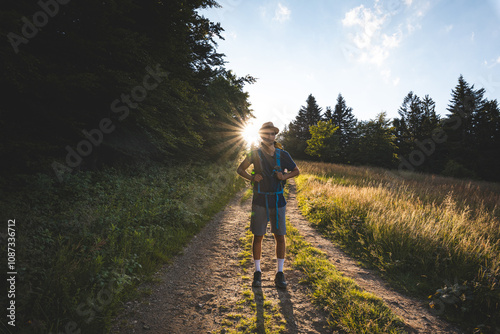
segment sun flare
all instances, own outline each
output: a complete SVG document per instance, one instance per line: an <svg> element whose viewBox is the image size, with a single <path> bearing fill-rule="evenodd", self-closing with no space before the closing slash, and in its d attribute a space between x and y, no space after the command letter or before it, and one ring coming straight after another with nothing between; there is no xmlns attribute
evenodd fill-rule
<svg viewBox="0 0 500 334"><path fill-rule="evenodd" d="M251 147L251 145L256 145L258 144L260 139L258 133L258 131L260 127L254 122L248 122L242 131L242 136L245 141L246 142L248 147Z"/></svg>

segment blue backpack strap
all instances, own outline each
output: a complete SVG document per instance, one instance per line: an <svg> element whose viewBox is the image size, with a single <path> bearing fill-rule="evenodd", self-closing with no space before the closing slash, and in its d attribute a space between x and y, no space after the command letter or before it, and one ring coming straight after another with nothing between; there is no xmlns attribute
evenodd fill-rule
<svg viewBox="0 0 500 334"><path fill-rule="evenodd" d="M277 230L279 229L278 220L279 220L278 209L278 195L279 193L283 193L283 186L281 182L281 181L278 183L281 187L281 191L276 193L276 226ZM277 147L275 151L276 157L276 161L277 165L281 171L280 156L280 151L282 151L278 148Z"/></svg>

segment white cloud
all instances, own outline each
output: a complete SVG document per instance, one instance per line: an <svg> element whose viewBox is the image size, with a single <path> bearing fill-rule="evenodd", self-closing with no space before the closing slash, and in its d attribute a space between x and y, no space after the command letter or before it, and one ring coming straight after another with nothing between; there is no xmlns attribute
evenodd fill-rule
<svg viewBox="0 0 500 334"><path fill-rule="evenodd" d="M382 66L384 62L389 56L390 54L387 48L376 45L370 50L371 51L364 54L364 58L365 62L374 64L380 66Z"/></svg>
<svg viewBox="0 0 500 334"><path fill-rule="evenodd" d="M421 19L427 12L431 6L429 0L401 0L387 1L375 0L374 5L370 7L362 5L352 8L346 12L341 22L346 32L346 36L347 42L341 46L345 56L349 60L361 63L375 65L379 68L380 74L386 83L395 85L399 84L400 79L392 74L390 70L386 69L387 60L395 50L399 48L405 38L416 30L421 28Z"/></svg>
<svg viewBox="0 0 500 334"><path fill-rule="evenodd" d="M275 11L275 15L273 19L274 20L280 22L278 23L282 23L290 19L291 12L290 9L280 3L278 3L278 6Z"/></svg>
<svg viewBox="0 0 500 334"><path fill-rule="evenodd" d="M474 42L475 36L475 32L472 32L471 37L471 41Z"/></svg>
<svg viewBox="0 0 500 334"><path fill-rule="evenodd" d="M346 13L342 23L345 27L351 27L355 32L348 35L350 40L358 50L356 53L358 56L356 60L363 63L369 63L381 66L390 54L390 50L398 47L402 39L402 33L399 27L397 32L390 34L382 33L384 25L390 14L382 10L380 5L373 9L367 8L361 5L352 9Z"/></svg>
<svg viewBox="0 0 500 334"><path fill-rule="evenodd" d="M500 65L500 55L498 58L489 60L484 60L483 65L484 65L489 69L496 67L499 63Z"/></svg>
<svg viewBox="0 0 500 334"><path fill-rule="evenodd" d="M453 28L453 25L451 24L449 25L447 25L444 29L445 33L449 33Z"/></svg>
<svg viewBox="0 0 500 334"><path fill-rule="evenodd" d="M357 47L361 49L371 48L372 40L381 29L385 19L385 16L378 16L376 12L361 5L346 12L344 19L342 20L342 24L347 27L353 27L358 28L357 32L352 36L352 40Z"/></svg>
<svg viewBox="0 0 500 334"><path fill-rule="evenodd" d="M225 31L221 34L222 36L225 40L236 40L237 38L237 34L235 32L231 32Z"/></svg>
<svg viewBox="0 0 500 334"><path fill-rule="evenodd" d="M401 31L396 32L398 33L394 33L390 36L383 34L382 36L383 42L382 40L382 45L387 48L394 48L398 47L402 39L402 35Z"/></svg>
<svg viewBox="0 0 500 334"><path fill-rule="evenodd" d="M427 2L419 4L417 7L418 7L418 9L416 13L416 16L420 18L424 16L431 6L431 4L428 0Z"/></svg>
<svg viewBox="0 0 500 334"><path fill-rule="evenodd" d="M400 77L392 78L392 74L390 69L385 68L380 71L380 75L381 75L383 79L386 84L393 84L391 85L396 86L399 84L400 80Z"/></svg>

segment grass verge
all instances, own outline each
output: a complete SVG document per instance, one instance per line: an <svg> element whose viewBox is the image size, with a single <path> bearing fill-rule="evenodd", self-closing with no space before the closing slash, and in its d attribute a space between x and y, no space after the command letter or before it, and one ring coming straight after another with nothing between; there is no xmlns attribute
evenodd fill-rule
<svg viewBox="0 0 500 334"><path fill-rule="evenodd" d="M302 174L297 180L299 205L304 215L328 238L368 266L376 268L400 290L424 298L430 297L430 305L437 314L444 314L450 320L459 322L477 333L500 332L500 223L500 189L497 184L458 180L447 178L406 173L396 173L376 168L350 167L332 164L302 163L301 168Z"/></svg>
<svg viewBox="0 0 500 334"><path fill-rule="evenodd" d="M235 172L236 166L232 163L205 165L190 165L171 167L159 165L118 171L113 169L94 172L82 172L68 176L62 184L47 175L20 176L18 180L0 180L3 190L8 192L0 204L1 213L16 221L16 252L18 279L16 283L16 326L24 333L40 333L63 332L102 333L106 332L121 300L126 299L140 281L147 279L161 265L180 252L189 239L244 186L244 182Z"/></svg>
<svg viewBox="0 0 500 334"><path fill-rule="evenodd" d="M392 312L382 299L361 289L353 280L343 276L327 258L325 253L313 247L300 236L298 230L290 224L287 224L287 238L288 250L294 256L293 267L299 269L305 274L305 278L302 282L309 285L313 302L321 309L327 311L329 315L328 322L332 329L336 331L340 330L347 333L405 333L404 323L396 316Z"/></svg>

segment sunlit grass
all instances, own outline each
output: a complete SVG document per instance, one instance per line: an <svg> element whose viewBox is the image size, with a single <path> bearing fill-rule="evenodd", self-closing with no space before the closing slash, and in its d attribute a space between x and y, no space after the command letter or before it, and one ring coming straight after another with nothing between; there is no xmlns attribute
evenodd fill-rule
<svg viewBox="0 0 500 334"><path fill-rule="evenodd" d="M302 175L297 179L299 193L298 198L302 212L332 240L367 263L377 267L401 289L423 296L433 295L440 287L452 285L456 282L468 287L461 298L448 306L447 311L456 318L467 318L469 322L489 321L490 326L493 318L500 319L499 308L500 295L498 285L500 274L500 234L499 213L500 193L498 184L458 180L434 176L406 173L401 174L377 168L350 167L339 165L314 163L300 163ZM442 298L438 293L433 298Z"/></svg>
<svg viewBox="0 0 500 334"><path fill-rule="evenodd" d="M332 330L348 333L405 333L401 319L394 315L381 298L362 290L352 279L343 276L329 260L324 252L313 247L300 236L299 231L289 223L287 229L287 239L289 251L294 256L293 266L301 270L306 276L303 282L310 286L312 299L321 309L328 312L328 322Z"/></svg>

